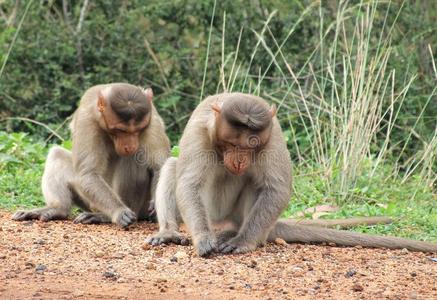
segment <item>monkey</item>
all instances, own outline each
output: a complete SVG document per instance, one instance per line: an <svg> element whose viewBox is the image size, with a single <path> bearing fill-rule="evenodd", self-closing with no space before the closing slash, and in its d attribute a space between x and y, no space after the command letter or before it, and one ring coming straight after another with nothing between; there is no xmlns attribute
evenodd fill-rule
<svg viewBox="0 0 437 300"><path fill-rule="evenodd" d="M74 223L114 223L124 228L135 222L149 217L149 206L152 201L158 180L160 169L170 154L170 143L165 131L165 125L153 104L153 92L151 88L146 89L125 83L110 83L91 87L84 93L77 109L74 113L70 127L72 134L72 151L56 146L50 149L47 158L41 184L46 207L16 212L11 218L18 221L34 219L45 221L68 218L73 203L85 211L74 218Z"/></svg>
<svg viewBox="0 0 437 300"><path fill-rule="evenodd" d="M180 152L178 158L169 158L163 166L160 179L157 186L155 202L159 226L159 232L147 237L146 242L152 245L167 243L186 244L188 239L179 232L179 223L184 222L192 239L195 250L201 256L207 256L213 252L226 253L245 253L253 250L269 241L281 238L288 242L319 243L334 243L341 246L356 246L392 248L405 248L416 251L437 252L437 244L392 237L384 237L304 225L299 225L296 220L278 219L287 206L291 197L292 163L276 113L275 105L269 106L266 101L257 96L241 93L224 93L211 96L202 101L193 112L184 131L179 144ZM222 222L230 222L233 228L215 232L214 225Z"/></svg>

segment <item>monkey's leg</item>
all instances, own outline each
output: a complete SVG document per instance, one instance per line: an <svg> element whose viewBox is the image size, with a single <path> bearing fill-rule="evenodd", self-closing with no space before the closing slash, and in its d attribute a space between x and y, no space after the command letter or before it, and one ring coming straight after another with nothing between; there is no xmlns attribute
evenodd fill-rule
<svg viewBox="0 0 437 300"><path fill-rule="evenodd" d="M278 237L283 239L287 242L320 243L334 243L341 246L355 246L359 245L364 247L379 248L400 249L405 248L412 251L429 252L437 252L437 244L428 242L418 241L401 238L384 236L379 236L339 230L320 228L309 226L298 225L285 219L280 219L275 225L269 235L268 240L271 241Z"/></svg>
<svg viewBox="0 0 437 300"><path fill-rule="evenodd" d="M69 185L70 180L73 178L73 174L72 157L71 152L57 146L51 148L47 157L44 173L42 179L42 191L45 199L46 205L45 207L24 211L17 211L12 217L13 220L22 221L24 220L37 219L44 221L67 218L75 195Z"/></svg>
<svg viewBox="0 0 437 300"><path fill-rule="evenodd" d="M157 245L165 243L172 243L186 245L188 244L188 239L179 232L179 223L182 221L177 206L175 194L176 182L176 168L177 158L169 158L163 166L160 173L160 179L157 184L155 205L159 226L159 232L146 238L146 243L153 245Z"/></svg>

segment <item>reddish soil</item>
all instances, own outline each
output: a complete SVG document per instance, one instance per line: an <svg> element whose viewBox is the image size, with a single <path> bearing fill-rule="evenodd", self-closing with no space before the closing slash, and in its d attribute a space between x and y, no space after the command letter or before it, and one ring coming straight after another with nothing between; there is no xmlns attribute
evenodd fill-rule
<svg viewBox="0 0 437 300"><path fill-rule="evenodd" d="M0 212L0 299L222 299L437 299L437 263L429 259L437 255L410 252L403 250L391 251L378 249L342 248L327 246L270 244L252 253L243 255L217 255L207 259L196 256L191 246L181 246L149 247L144 244L144 238L158 227L154 224L143 223L133 226L127 231L120 230L114 225L77 225L69 221L43 223L38 221L18 223L11 221L9 213Z"/></svg>

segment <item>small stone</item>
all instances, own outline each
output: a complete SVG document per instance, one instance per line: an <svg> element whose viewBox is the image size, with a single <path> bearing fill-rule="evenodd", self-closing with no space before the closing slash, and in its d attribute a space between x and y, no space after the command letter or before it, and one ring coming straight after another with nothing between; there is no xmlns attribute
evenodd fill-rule
<svg viewBox="0 0 437 300"><path fill-rule="evenodd" d="M36 272L40 274L43 274L44 272L47 268L46 266L42 264L38 264L35 269Z"/></svg>
<svg viewBox="0 0 437 300"><path fill-rule="evenodd" d="M327 244L332 247L336 247L338 245L335 243L331 242Z"/></svg>
<svg viewBox="0 0 437 300"><path fill-rule="evenodd" d="M34 244L45 245L46 243L46 241L42 239L35 241Z"/></svg>
<svg viewBox="0 0 437 300"><path fill-rule="evenodd" d="M109 271L106 271L103 273L103 277L112 279L116 279L117 278L117 274L113 272Z"/></svg>
<svg viewBox="0 0 437 300"><path fill-rule="evenodd" d="M276 238L274 241L274 243L278 245L285 246L287 245L286 241L280 238Z"/></svg>
<svg viewBox="0 0 437 300"><path fill-rule="evenodd" d="M170 261L173 262L178 262L178 258L174 256L170 258Z"/></svg>
<svg viewBox="0 0 437 300"><path fill-rule="evenodd" d="M141 246L143 250L147 250L146 251L151 249L152 247L152 246L148 244L144 244Z"/></svg>
<svg viewBox="0 0 437 300"><path fill-rule="evenodd" d="M145 269L152 270L156 270L156 266L152 263L146 263L145 267L147 268Z"/></svg>
<svg viewBox="0 0 437 300"><path fill-rule="evenodd" d="M404 247L401 251L402 254L408 254L409 252L409 250L405 248Z"/></svg>
<svg viewBox="0 0 437 300"><path fill-rule="evenodd" d="M217 275L223 275L224 273L224 271L223 270L219 270L217 273Z"/></svg>
<svg viewBox="0 0 437 300"><path fill-rule="evenodd" d="M255 260L251 260L249 264L247 266L251 268L255 268L257 266L257 262Z"/></svg>
<svg viewBox="0 0 437 300"><path fill-rule="evenodd" d="M363 246L359 245L355 246L356 249L363 249Z"/></svg>
<svg viewBox="0 0 437 300"><path fill-rule="evenodd" d="M418 297L417 292L413 291L409 294L409 298L412 299L417 299Z"/></svg>
<svg viewBox="0 0 437 300"><path fill-rule="evenodd" d="M156 283L163 283L167 282L167 279L163 278L158 278L156 281Z"/></svg>
<svg viewBox="0 0 437 300"><path fill-rule="evenodd" d="M26 262L25 264L25 268L28 269L34 268L36 266L31 262Z"/></svg>
<svg viewBox="0 0 437 300"><path fill-rule="evenodd" d="M244 288L248 289L252 289L252 286L250 284L246 283L244 286Z"/></svg>
<svg viewBox="0 0 437 300"><path fill-rule="evenodd" d="M104 252L100 251L96 251L95 253L95 257L100 258L104 256L106 254Z"/></svg>
<svg viewBox="0 0 437 300"><path fill-rule="evenodd" d="M354 284L353 288L352 288L354 292L360 292L364 290L364 289L360 284L356 283L357 284Z"/></svg>
<svg viewBox="0 0 437 300"><path fill-rule="evenodd" d="M353 269L350 269L350 270L346 272L345 277L347 278L354 277L352 276L356 275L357 271Z"/></svg>
<svg viewBox="0 0 437 300"><path fill-rule="evenodd" d="M409 274L413 277L416 277L417 275L417 273L416 272L412 272Z"/></svg>

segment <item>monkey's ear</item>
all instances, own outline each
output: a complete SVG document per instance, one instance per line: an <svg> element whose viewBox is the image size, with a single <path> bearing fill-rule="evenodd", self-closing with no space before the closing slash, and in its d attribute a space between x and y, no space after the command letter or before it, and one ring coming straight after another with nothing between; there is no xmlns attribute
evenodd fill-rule
<svg viewBox="0 0 437 300"><path fill-rule="evenodd" d="M216 113L220 114L221 113L222 105L224 104L220 103L213 103L212 105L211 103L211 107Z"/></svg>
<svg viewBox="0 0 437 300"><path fill-rule="evenodd" d="M154 96L152 88L148 88L144 90L143 90L146 96L146 99L150 102L154 101L153 100L153 96Z"/></svg>
<svg viewBox="0 0 437 300"><path fill-rule="evenodd" d="M98 96L97 107L99 111L99 112L103 112L105 109L106 104L105 101L104 97L101 91L98 91Z"/></svg>
<svg viewBox="0 0 437 300"><path fill-rule="evenodd" d="M271 118L272 116L272 118L276 116L277 108L276 110L276 105L274 104L272 104L270 108Z"/></svg>

